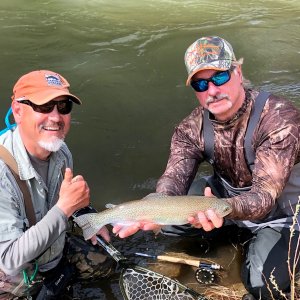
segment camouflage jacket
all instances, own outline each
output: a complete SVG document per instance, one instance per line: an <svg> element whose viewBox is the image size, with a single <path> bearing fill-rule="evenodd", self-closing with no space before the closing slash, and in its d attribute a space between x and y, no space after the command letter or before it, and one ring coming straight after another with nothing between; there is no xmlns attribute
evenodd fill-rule
<svg viewBox="0 0 300 300"><path fill-rule="evenodd" d="M251 186L250 191L226 200L233 205L233 211L228 218L235 220L247 220L254 221L265 220L276 205L286 186L294 167L300 160L299 142L300 138L300 111L289 101L277 96L271 95L265 105L258 124L255 129L252 139L252 145L256 154L253 172L249 170L244 154L244 138L253 104L259 92L247 89L245 100L241 108L231 120L224 122L212 120L215 137L214 145L215 171L235 187L239 188ZM204 161L204 145L202 125L203 117L203 107L199 106L175 128L171 144L171 150L166 170L157 183L157 192L172 195L179 195L186 194L198 170L199 165ZM296 180L300 191L300 174L296 174ZM285 203L290 200L284 199Z"/></svg>

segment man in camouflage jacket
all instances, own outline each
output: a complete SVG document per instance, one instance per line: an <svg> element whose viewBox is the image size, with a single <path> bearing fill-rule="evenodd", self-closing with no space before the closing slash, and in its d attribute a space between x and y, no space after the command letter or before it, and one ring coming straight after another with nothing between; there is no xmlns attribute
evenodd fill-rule
<svg viewBox="0 0 300 300"><path fill-rule="evenodd" d="M236 59L231 45L225 40L217 36L200 38L189 47L185 54L185 62L188 73L186 85L191 85L200 104L196 109L177 126L172 138L170 155L166 169L157 184L156 193L170 195L201 194L199 181L194 181L199 165L206 160L212 165L215 174L208 178L204 192L206 196L214 195L225 199L234 209L225 219L221 218L212 210L202 211L188 220L190 224L207 232L226 224L233 223L249 229L253 235L246 252L246 258L242 268L242 280L249 293L242 299L281 299L278 290L289 293L290 285L290 273L296 251L299 232L298 225L294 227L295 231L292 239L290 230L296 210L300 192L300 153L299 149L300 131L300 112L292 103L280 97L247 88L241 70L242 59ZM136 232L139 228L146 230L157 228L155 224L136 224L135 227L125 228L115 227L113 232L119 232L122 237ZM189 231L188 226L172 226L161 229L164 233L184 235ZM271 272L274 276L278 287L277 292L270 280ZM300 266L296 264L297 272Z"/></svg>

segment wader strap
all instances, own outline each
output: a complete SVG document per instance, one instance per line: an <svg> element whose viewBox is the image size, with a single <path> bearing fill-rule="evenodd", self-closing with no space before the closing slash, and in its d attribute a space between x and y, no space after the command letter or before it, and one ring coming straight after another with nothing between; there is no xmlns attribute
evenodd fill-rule
<svg viewBox="0 0 300 300"><path fill-rule="evenodd" d="M255 157L255 153L253 149L251 141L254 130L257 125L259 120L266 101L270 95L270 93L265 91L261 91L258 95L254 103L249 120L246 131L244 142L245 155L246 161L250 170L252 171L254 163ZM207 161L212 165L214 164L214 132L212 123L209 117L209 111L205 108L203 118L203 124L204 146L204 154Z"/></svg>
<svg viewBox="0 0 300 300"><path fill-rule="evenodd" d="M212 165L214 164L214 132L212 123L210 119L209 118L209 111L206 109L204 109L203 121L203 125L204 145L204 154L207 161Z"/></svg>
<svg viewBox="0 0 300 300"><path fill-rule="evenodd" d="M254 149L253 149L251 140L252 140L253 133L259 121L262 112L266 102L270 95L270 93L265 91L261 91L257 97L253 106L251 113L250 118L245 136L244 142L244 146L246 159L248 166L252 172L254 166L255 154Z"/></svg>
<svg viewBox="0 0 300 300"><path fill-rule="evenodd" d="M18 170L17 162L11 154L4 146L0 145L0 159L2 159L6 164L9 168L13 175L23 194L25 207L26 216L27 216L29 224L29 226L35 225L36 223L36 219L33 207L31 196L27 185L25 181L20 179L19 175Z"/></svg>

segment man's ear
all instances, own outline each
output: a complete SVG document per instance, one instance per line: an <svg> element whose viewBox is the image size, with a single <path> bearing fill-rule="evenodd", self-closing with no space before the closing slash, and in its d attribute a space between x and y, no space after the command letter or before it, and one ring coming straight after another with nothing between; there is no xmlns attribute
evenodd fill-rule
<svg viewBox="0 0 300 300"><path fill-rule="evenodd" d="M22 108L20 103L16 101L12 101L12 105L11 103L13 115L16 123L19 124L21 120L22 114Z"/></svg>

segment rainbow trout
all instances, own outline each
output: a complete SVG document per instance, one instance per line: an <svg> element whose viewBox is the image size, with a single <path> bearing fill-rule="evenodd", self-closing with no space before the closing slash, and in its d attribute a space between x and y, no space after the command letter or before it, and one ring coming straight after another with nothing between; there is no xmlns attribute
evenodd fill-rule
<svg viewBox="0 0 300 300"><path fill-rule="evenodd" d="M150 222L161 225L182 225L188 223L188 217L195 215L199 211L204 211L208 209L214 209L217 214L221 217L228 215L232 210L231 206L223 199L219 199L215 197L197 196L155 196L155 193L154 196L150 195L140 200L135 200L116 205L107 205L109 208L98 213L88 213L75 218L74 221L82 228L84 238L88 239L97 233L99 229L108 224L130 225L136 222Z"/></svg>

